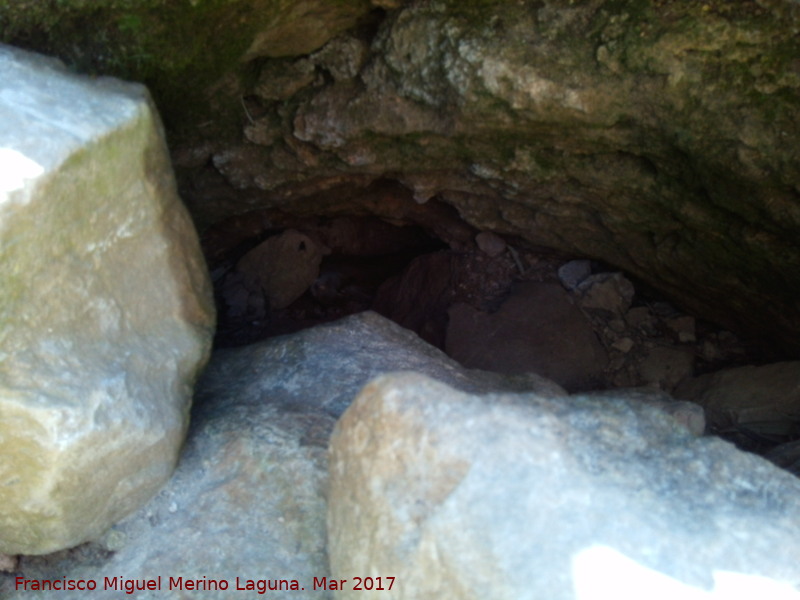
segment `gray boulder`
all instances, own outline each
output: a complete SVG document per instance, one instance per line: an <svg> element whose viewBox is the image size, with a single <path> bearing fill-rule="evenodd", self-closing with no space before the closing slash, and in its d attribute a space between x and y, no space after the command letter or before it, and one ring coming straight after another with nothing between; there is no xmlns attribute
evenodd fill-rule
<svg viewBox="0 0 800 600"><path fill-rule="evenodd" d="M487 314L463 303L455 304L449 311L446 347L448 354L466 366L504 373L535 372L557 382L571 392L590 389L601 383L608 356L593 331L590 322L559 284L524 282L516 284L509 296L495 313Z"/></svg>
<svg viewBox="0 0 800 600"><path fill-rule="evenodd" d="M642 387L638 388L621 388L589 392L581 395L589 399L600 398L613 399L629 401L633 404L646 404L673 418L679 424L692 434L699 436L704 435L706 428L706 422L703 408L694 402L678 400L657 388L649 387Z"/></svg>
<svg viewBox="0 0 800 600"><path fill-rule="evenodd" d="M751 365L726 369L685 380L675 391L676 396L698 403L704 407L710 424L715 430L730 433L734 431L747 432L767 440L788 441L796 438L800 430L800 361L787 361L761 366Z"/></svg>
<svg viewBox="0 0 800 600"><path fill-rule="evenodd" d="M348 579L337 598L360 598L364 592L353 590L354 576L368 576L385 587L393 583L392 598L589 600L603 598L709 598L705 591L715 588L723 597L754 582L753 597L779 597L774 590L788 594L799 579L800 481L763 460L717 439L696 438L650 405L614 398L542 398L533 394L472 396L417 374L385 376L369 384L338 422L331 440L328 530L331 571L334 579Z"/></svg>
<svg viewBox="0 0 800 600"><path fill-rule="evenodd" d="M506 375L462 367L442 352L426 343L414 333L371 311L366 311L335 322L246 347L220 350L215 353L216 360L209 365L205 385L206 392L212 396L227 395L233 382L246 382L257 389L247 393L258 393L272 403L296 409L312 407L337 418L344 412L364 385L379 375L399 370L413 371L427 375L458 389L471 393L485 393L491 391L534 391L546 397L566 396L566 392L557 384L535 374ZM224 369L224 376L215 376L217 369Z"/></svg>
<svg viewBox="0 0 800 600"><path fill-rule="evenodd" d="M412 333L375 314L363 313L323 326L241 348L216 351L197 386L190 433L174 476L151 502L96 541L72 550L41 557L22 557L17 573L30 580L61 578L92 580L98 584L91 598L119 598L126 581L117 581L117 588L104 589L106 577L150 581L161 577L161 589L136 592L138 598L178 599L192 596L212 600L232 597L259 598L258 585L264 586L267 598L330 598L330 590L314 589L314 578L329 578L326 547L327 444L336 419L371 378L395 369L415 369L477 394L495 390L535 390L543 397L559 397L565 394L559 387L538 377L508 377L464 369ZM16 589L14 576L0 574L0 596L16 600L50 599L52 592ZM187 590L184 582L205 577L228 588ZM297 581L305 590L271 590L282 581ZM64 600L84 599L87 593L76 590L58 594ZM183 588L169 588L169 578L183 577ZM246 590L249 579L257 589Z"/></svg>
<svg viewBox="0 0 800 600"><path fill-rule="evenodd" d="M297 600L330 598L313 590L313 578L328 576L325 530L325 486L327 478L327 441L335 419L308 408L293 411L273 404L258 390L262 375L231 382L225 372L242 360L242 355L212 358L212 371L200 385L190 433L178 467L167 485L144 507L93 542L72 550L39 557L22 557L17 573L34 582L58 577L95 582L97 588L90 593L74 590L59 593L59 599L76 600L88 597L104 600L118 599L131 587L152 585L154 589L137 590L135 598L176 600L193 597L220 600L231 598L291 598ZM0 576L0 595L11 600L48 600L54 592L16 588L16 580L9 575L4 584ZM291 589L294 581L306 591Z"/></svg>
<svg viewBox="0 0 800 600"><path fill-rule="evenodd" d="M0 46L0 458L0 552L36 554L72 546L96 536L146 502L170 476L185 436L193 383L209 352L214 318L209 281L193 225L178 197L157 114L144 87L108 79L78 78L53 61Z"/></svg>

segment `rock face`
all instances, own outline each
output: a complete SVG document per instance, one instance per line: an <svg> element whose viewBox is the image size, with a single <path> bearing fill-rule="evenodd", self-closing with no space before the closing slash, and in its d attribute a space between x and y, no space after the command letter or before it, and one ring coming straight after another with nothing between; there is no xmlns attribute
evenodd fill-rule
<svg viewBox="0 0 800 600"><path fill-rule="evenodd" d="M477 229L517 235L533 243L603 260L655 286L687 310L734 329L770 335L797 353L800 328L800 253L795 242L800 224L800 161L790 139L800 137L798 3L706 3L708 10L689 0L628 5L609 1L575 3L547 2L500 3L416 2L392 12L382 21L357 74L312 81L293 94L291 110L243 84L242 93L261 107L244 128L260 128L261 136L202 146L216 171L196 168L197 159L178 162L186 182L218 183L211 195L198 190L190 204L202 222L208 223L258 203L262 206L293 205L322 212L336 196L339 208L357 205L358 190L366 183L391 175L410 189L409 200L444 199ZM199 143L186 143L176 155L195 158ZM321 73L330 69L317 54L296 58L313 62Z"/></svg>
<svg viewBox="0 0 800 600"><path fill-rule="evenodd" d="M741 436L754 438L773 443L795 440L800 432L800 362L788 361L762 366L749 366L727 369L687 380L675 390L675 395L703 406L712 429L718 432L737 433Z"/></svg>
<svg viewBox="0 0 800 600"><path fill-rule="evenodd" d="M331 442L328 536L332 576L350 580L357 572L394 582L391 598L492 599L547 598L555 600L644 597L670 589L663 597L706 598L705 590L754 576L764 596L774 589L789 591L800 575L797 562L800 482L762 459L741 452L721 440L694 437L648 404L610 397L539 398L534 394L469 396L415 373L382 377L368 384L337 424ZM364 593L346 588L337 598L355 598Z"/></svg>
<svg viewBox="0 0 800 600"><path fill-rule="evenodd" d="M378 375L398 370L409 370L428 375L466 392L481 393L496 390L519 391L535 391L547 397L562 397L567 393L554 382L534 374L506 375L462 367L439 350L428 345L415 334L372 312L364 312L339 321L255 345L218 351L214 356L225 357L225 377L215 378L218 386L227 386L236 381L247 380L259 375L270 383L259 383L261 391L273 403L296 407L313 406L338 419L364 384ZM214 365L208 369L214 373Z"/></svg>
<svg viewBox="0 0 800 600"><path fill-rule="evenodd" d="M338 83L321 90L298 109L293 136L363 172L404 171L417 197L439 196L456 205L463 216L477 227L516 233L533 242L604 259L660 287L702 315L759 330L764 326L793 347L800 322L798 303L800 255L794 242L799 223L797 178L800 161L782 137L798 131L799 76L794 58L798 49L796 31L779 23L798 10L796 3L777 2L760 11L713 8L703 17L688 2L638 3L636 9L608 1L571 7L545 2L459 10L454 3L417 3L389 18L373 45L374 56L353 83ZM765 53L784 66L775 70L762 68ZM792 59L777 47L785 42L793 48ZM752 282L739 288L734 279ZM376 135L385 146L369 142Z"/></svg>
<svg viewBox="0 0 800 600"><path fill-rule="evenodd" d="M313 577L328 576L325 530L325 490L327 478L327 441L335 419L310 405L295 410L271 403L263 388L280 385L263 372L233 381L226 375L249 359L255 362L264 349L254 346L248 352L212 357L208 372L198 386L190 433L173 477L149 503L94 542L71 551L40 557L24 557L17 571L29 579L71 578L97 581L97 590L88 594L101 600L118 599L133 581L150 581L161 577L162 587L154 592L136 592L136 596L158 600L200 597L215 600L268 597L306 600L331 598L313 589ZM0 576L0 595L11 600L35 600L52 598L53 592L22 591L10 576L4 587ZM273 591L279 580L297 580L307 591ZM68 600L86 598L86 591L61 592L58 596ZM203 578L210 580L204 588L186 587ZM319 399L333 387L321 382ZM115 580L114 587L105 588L105 576ZM183 583L170 587L170 577Z"/></svg>
<svg viewBox="0 0 800 600"><path fill-rule="evenodd" d="M111 74L130 80L145 81L153 91L165 118L179 129L197 126L196 118L206 110L214 113L214 136L223 133L220 124L238 123L243 108L235 79L248 61L297 56L316 51L339 33L356 25L371 9L369 0L306 0L299 2L264 0L247 0L220 4L198 0L184 4L115 0L87 4L80 0L68 0L55 8L40 4L23 5L3 0L0 4L0 41L58 56L71 66L85 72ZM291 69L294 80L308 77L308 69ZM283 90L297 88L297 83L283 79ZM273 90L281 84L274 83L267 87Z"/></svg>
<svg viewBox="0 0 800 600"><path fill-rule="evenodd" d="M800 252L796 243L800 222L800 162L794 140L800 136L799 4L793 0L738 2L678 0L665 1L517 2L310 0L300 3L247 0L231 3L191 2L192 6L108 1L101 6L66 0L56 19L50 6L0 4L5 40L57 53L83 68L144 79L151 84L174 131L172 149L189 206L203 227L247 210L278 207L319 215L327 212L379 214L383 207L358 201L365 185L387 179L408 187L407 201L445 200L478 230L518 236L532 243L607 262L658 288L684 309L735 330L769 336L796 354L800 349ZM91 22L103 43L85 39L85 22Z"/></svg>
<svg viewBox="0 0 800 600"><path fill-rule="evenodd" d="M103 532L114 522L142 505L170 476L184 438L193 383L209 352L214 315L208 278L193 226L177 195L157 116L144 87L111 80L91 80L72 76L54 62L0 46L0 426L0 553L43 553L74 545Z"/></svg>
<svg viewBox="0 0 800 600"><path fill-rule="evenodd" d="M324 326L245 347L216 351L198 384L189 436L174 476L151 502L97 541L68 552L42 557L23 557L17 572L29 579L91 579L98 582L98 591L89 595L99 598L119 598L121 590L102 590L104 577L119 576L129 580L163 577L164 588L151 597L183 599L194 592L168 588L168 576L192 579L212 578L229 582L229 590L200 589L196 596L213 600L262 597L255 592L235 591L237 576L245 587L247 580L298 580L305 591L266 592L267 598L331 598L331 593L313 589L313 578L329 577L326 546L327 444L336 419L372 377L396 369L417 369L460 388L480 393L503 390L534 390L545 398L565 395L556 385L539 378L506 377L462 368L406 330L373 313L364 313ZM4 598L24 600L52 598L52 593L15 590L14 576L0 576L0 594ZM86 592L60 592L59 597L70 600L86 597Z"/></svg>

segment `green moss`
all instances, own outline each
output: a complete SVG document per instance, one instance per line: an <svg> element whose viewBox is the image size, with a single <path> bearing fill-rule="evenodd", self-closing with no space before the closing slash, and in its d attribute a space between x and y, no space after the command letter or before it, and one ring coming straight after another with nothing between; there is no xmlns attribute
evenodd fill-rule
<svg viewBox="0 0 800 600"><path fill-rule="evenodd" d="M236 85L220 85L211 93L219 100L210 106L208 90L229 73L236 77L239 69L245 69L240 61L259 32L277 23L283 26L303 16L293 14L294 4L288 0L54 0L22 2L15 0L0 0L0 41L58 57L76 71L96 75L109 75L145 83L150 89L172 133L180 134L186 127L196 127L198 120L213 112L213 124L221 134L235 110L237 103L225 101L225 94L236 96ZM332 27L343 27L369 8L366 0L319 0L320 10L340 10L343 18Z"/></svg>

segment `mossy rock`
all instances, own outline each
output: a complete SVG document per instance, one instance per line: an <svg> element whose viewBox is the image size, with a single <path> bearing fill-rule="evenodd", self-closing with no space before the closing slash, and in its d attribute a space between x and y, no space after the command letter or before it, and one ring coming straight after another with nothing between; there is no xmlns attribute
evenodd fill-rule
<svg viewBox="0 0 800 600"><path fill-rule="evenodd" d="M111 76L147 83L171 132L180 134L213 114L212 133L218 136L227 130L231 113L242 112L235 96L240 92L239 80L248 78L247 61L263 57L297 56L316 50L335 35L355 25L370 9L368 0L309 0L302 2L287 0L53 0L23 4L14 0L0 0L0 41L61 58L68 66L82 73Z"/></svg>

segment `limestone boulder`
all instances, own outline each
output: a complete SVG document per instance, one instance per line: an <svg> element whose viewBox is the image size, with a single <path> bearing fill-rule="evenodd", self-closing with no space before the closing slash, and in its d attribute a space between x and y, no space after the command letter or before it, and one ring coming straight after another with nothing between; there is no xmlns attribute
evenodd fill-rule
<svg viewBox="0 0 800 600"><path fill-rule="evenodd" d="M192 223L178 197L157 114L144 87L108 79L74 77L56 62L0 46L0 553L44 553L77 544L97 535L148 500L172 473L185 434L193 384L208 355L214 319L209 280Z"/></svg>
<svg viewBox="0 0 800 600"><path fill-rule="evenodd" d="M258 307L254 312L262 317L271 310L284 308L301 296L319 276L319 267L323 254L323 249L310 238L298 231L289 230L267 240L243 256L238 263L233 276L240 278L241 284L247 292L248 302L241 312L248 313L247 308ZM256 299L260 300L263 306L258 306Z"/></svg>
<svg viewBox="0 0 800 600"><path fill-rule="evenodd" d="M457 304L450 308L446 342L447 353L466 366L505 373L520 373L532 371L557 382L570 392L591 389L602 381L603 371L608 359L605 350L598 340L589 321L559 284L524 282L516 285L509 296L494 314L486 314L466 304Z"/></svg>
<svg viewBox="0 0 800 600"><path fill-rule="evenodd" d="M228 583L228 589L197 590L197 597L217 600L265 597L311 599L331 598L332 592L314 588L314 578L329 577L326 531L327 476L327 445L336 420L370 379L394 369L416 369L462 389L482 393L494 390L535 390L546 398L565 394L556 386L540 378L507 377L464 369L410 332L373 313L360 314L323 326L244 347L215 351L197 386L190 432L175 475L150 502L99 539L72 551L21 559L17 572L30 579L74 578L98 581L98 591L90 595L101 600L120 598L120 590L102 590L104 576L120 576L129 581L162 577L164 588L152 596L161 600L187 598L191 591L167 588L169 576L192 580L207 577ZM305 591L235 591L237 576L244 588L249 580L298 580ZM14 576L0 574L0 597L16 600L47 600L49 593L16 590ZM64 600L85 598L85 591L59 593Z"/></svg>
<svg viewBox="0 0 800 600"><path fill-rule="evenodd" d="M558 384L534 373L513 374L509 375L463 367L441 351L428 344L414 333L371 311L367 311L324 325L246 347L218 350L214 356L224 357L225 377L214 377L215 394L224 394L232 382L262 379L257 384L263 397L274 403L294 407L313 406L337 419L347 408L363 386L379 375L399 370L415 371L444 382L458 389L472 393L482 393L499 390L514 391L536 391L547 398L565 396L566 392ZM213 363L208 370L213 374L216 368Z"/></svg>
<svg viewBox="0 0 800 600"><path fill-rule="evenodd" d="M800 432L800 361L785 361L761 366L751 365L727 369L687 379L676 388L674 395L703 405L710 424L715 431L760 437L763 441L784 442L795 440Z"/></svg>
<svg viewBox="0 0 800 600"><path fill-rule="evenodd" d="M797 598L794 586L800 578L797 556L800 551L800 481L764 460L716 439L696 437L649 403L611 397L542 398L534 394L469 396L423 376L406 373L382 377L367 385L336 425L331 441L328 533L331 576L349 581L337 598L360 598L364 592L352 590L353 576L362 574L387 587L393 577L390 598L598 600L602 598L682 598L735 597L729 588L750 589L753 596Z"/></svg>
<svg viewBox="0 0 800 600"><path fill-rule="evenodd" d="M665 392L653 387L641 387L639 388L619 388L600 391L587 392L581 395L587 398L602 398L624 400L636 405L645 404L650 406L669 416L691 433L698 436L704 435L706 428L706 421L703 407L693 401L677 400Z"/></svg>
<svg viewBox="0 0 800 600"><path fill-rule="evenodd" d="M154 592L136 592L136 597L170 600L198 597L215 600L268 597L323 600L332 596L313 589L313 577L329 577L325 532L327 464L327 440L336 419L309 408L294 410L274 404L258 388L271 382L261 373L236 381L227 380L226 371L244 359L244 355L223 355L211 358L210 372L198 386L197 402L188 439L173 477L150 502L93 542L69 552L22 558L16 572L36 581L61 577L96 581L98 589L88 595L98 600L116 600L126 593L125 585L161 578L162 587ZM53 592L16 589L14 577L0 577L0 595L11 600L48 600ZM274 592L277 580L298 581L305 590ZM76 589L58 594L65 600L79 600L88 596ZM186 587L205 578L212 580L205 589ZM190 583L169 587L169 577ZM118 578L112 587L105 587L105 577Z"/></svg>

